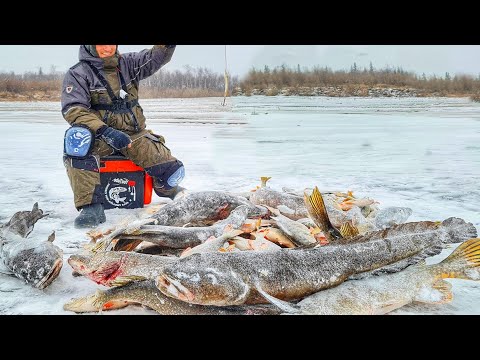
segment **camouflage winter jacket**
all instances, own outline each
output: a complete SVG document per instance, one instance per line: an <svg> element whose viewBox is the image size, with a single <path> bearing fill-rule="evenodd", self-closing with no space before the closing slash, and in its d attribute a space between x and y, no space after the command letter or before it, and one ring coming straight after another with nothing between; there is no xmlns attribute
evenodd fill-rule
<svg viewBox="0 0 480 360"><path fill-rule="evenodd" d="M61 100L63 117L72 125L83 125L95 132L105 124L131 135L142 132L145 128L145 119L142 108L138 103L129 111L121 113L113 113L109 110L95 110L91 108L98 104L111 105L112 101L105 87L89 66L81 60L86 60L95 66L108 82L116 97L120 97L121 82L117 69L123 74L128 94L125 99L130 102L138 99L138 93L139 81L152 75L164 65L169 62L176 47L167 48L163 45L157 45L152 48L135 53L116 54L112 57L104 58L95 57L87 49L85 45L81 45L79 53L80 62L69 69L64 79Z"/></svg>

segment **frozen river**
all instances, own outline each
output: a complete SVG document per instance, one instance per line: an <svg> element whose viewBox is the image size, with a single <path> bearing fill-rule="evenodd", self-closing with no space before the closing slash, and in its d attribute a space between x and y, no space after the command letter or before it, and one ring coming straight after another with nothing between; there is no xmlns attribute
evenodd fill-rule
<svg viewBox="0 0 480 360"><path fill-rule="evenodd" d="M307 97L231 97L223 108L221 98L142 100L149 128L164 136L174 156L182 160L187 168L183 185L193 191L212 190L250 190L258 184L260 176L272 176L269 186L279 189L283 186L298 189L317 185L322 189L353 190L355 195L373 197L382 206L406 206L414 209L410 221L427 220L443 220L454 215L472 223L480 230L480 221L478 180L480 176L480 105L465 99L421 98L346 98ZM83 231L74 229L72 223L77 214L73 204L73 197L62 161L63 135L68 125L61 115L59 103L6 103L0 103L1 164L0 190L0 222L7 221L15 211L30 209L37 200L42 209L52 215L38 222L31 237L46 239L52 230L56 230L56 244L64 250L65 260L88 240ZM0 274L0 314L63 314L62 305L71 298L91 294L98 286L87 279L73 277L66 261L59 277L50 287L42 291L31 288L18 279ZM472 281L452 279L454 300L446 305L410 305L393 312L397 314L480 314L480 284ZM124 216L125 210L108 210L106 228ZM111 313L150 314L150 310L132 307ZM429 259L428 263L438 262L452 252L452 247ZM160 199L154 196L153 205Z"/></svg>

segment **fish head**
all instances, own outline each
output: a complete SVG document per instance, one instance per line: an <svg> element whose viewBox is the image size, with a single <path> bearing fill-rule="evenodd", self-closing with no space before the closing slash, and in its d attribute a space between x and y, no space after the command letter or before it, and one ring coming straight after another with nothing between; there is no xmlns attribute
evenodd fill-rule
<svg viewBox="0 0 480 360"><path fill-rule="evenodd" d="M270 214L269 210L265 207L260 205L256 205L250 209L248 216L254 218L268 218Z"/></svg>
<svg viewBox="0 0 480 360"><path fill-rule="evenodd" d="M231 214L233 214L239 217L242 217L246 219L248 216L250 211L248 205L243 204L238 206L234 209L233 209Z"/></svg>
<svg viewBox="0 0 480 360"><path fill-rule="evenodd" d="M89 256L74 254L75 255L71 255L67 261L74 271L82 275L85 275L88 271L89 273L89 265L88 265L91 260L93 256Z"/></svg>
<svg viewBox="0 0 480 360"><path fill-rule="evenodd" d="M36 244L31 244L27 247L17 251L14 255L9 258L8 265L15 275L38 289L43 289L50 285L58 276L63 265L63 251L49 241Z"/></svg>
<svg viewBox="0 0 480 360"><path fill-rule="evenodd" d="M31 211L20 211L14 214L7 224L4 225L4 230L7 230L24 238L26 238L33 230L35 223L39 220L47 215L38 207L38 203L35 203Z"/></svg>
<svg viewBox="0 0 480 360"><path fill-rule="evenodd" d="M98 284L101 284L107 286L121 273L122 257L118 252L101 252L91 256L72 254L68 260L69 265L73 268L74 271L90 279Z"/></svg>
<svg viewBox="0 0 480 360"><path fill-rule="evenodd" d="M242 278L228 267L228 261L209 261L208 254L194 254L190 256L182 259L165 268L162 273L156 280L156 285L163 294L192 304L211 305L218 306L242 304L249 291L249 286L244 282ZM226 257L235 253L220 254Z"/></svg>
<svg viewBox="0 0 480 360"><path fill-rule="evenodd" d="M70 311L78 313L91 312L97 312L102 310L102 306L105 301L106 303L106 296L104 291L98 290L95 293L95 294L81 298L76 298L71 300L65 304L64 303L63 309L66 311Z"/></svg>
<svg viewBox="0 0 480 360"><path fill-rule="evenodd" d="M238 206L232 210L230 214L226 220L227 221L231 224L239 222L244 223L246 220L248 216L249 212L249 207L245 205L240 205Z"/></svg>

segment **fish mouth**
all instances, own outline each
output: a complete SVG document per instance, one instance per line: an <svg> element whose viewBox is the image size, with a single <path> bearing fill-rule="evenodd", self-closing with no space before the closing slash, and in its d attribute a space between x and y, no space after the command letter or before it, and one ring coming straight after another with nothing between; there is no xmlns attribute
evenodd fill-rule
<svg viewBox="0 0 480 360"><path fill-rule="evenodd" d="M98 267L94 266L95 270L93 270L90 266L91 257L80 255L72 255L68 260L69 264L77 274L76 276L84 276L97 283L103 285L108 286L112 286L109 284L117 278L121 273L122 260L118 261L109 262L105 263Z"/></svg>
<svg viewBox="0 0 480 360"><path fill-rule="evenodd" d="M73 299L68 302L64 304L63 309L66 311L70 311L78 313L87 312L96 312L100 309L94 306L94 302L96 299L96 294L95 294L88 297L84 298Z"/></svg>
<svg viewBox="0 0 480 360"><path fill-rule="evenodd" d="M49 273L38 282L35 286L35 287L39 289L43 289L50 285L58 276L62 268L63 264L63 260L61 259L57 259Z"/></svg>
<svg viewBox="0 0 480 360"><path fill-rule="evenodd" d="M192 302L195 297L192 292L191 292L179 282L170 278L166 275L161 275L157 278L157 282L156 284L160 291L166 295L186 302Z"/></svg>
<svg viewBox="0 0 480 360"><path fill-rule="evenodd" d="M88 257L79 255L71 255L67 261L74 271L80 274L84 275L86 271L84 270L86 269L85 264L88 260L90 260Z"/></svg>

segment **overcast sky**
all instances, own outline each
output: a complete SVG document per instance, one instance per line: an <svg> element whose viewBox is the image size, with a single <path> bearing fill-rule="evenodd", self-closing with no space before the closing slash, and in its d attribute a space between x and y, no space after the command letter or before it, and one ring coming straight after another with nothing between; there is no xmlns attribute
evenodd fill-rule
<svg viewBox="0 0 480 360"><path fill-rule="evenodd" d="M227 68L232 75L244 76L253 66L263 69L265 65L273 67L285 64L294 67L298 65L311 67L315 65L327 66L335 70L349 69L354 62L361 68L368 67L371 61L376 69L388 66L400 66L405 70L428 75L436 74L443 76L447 71L451 74L469 74L477 76L480 74L480 45L323 45L227 45ZM38 71L40 66L47 74L54 65L57 71L64 71L77 62L79 45L0 45L0 71L20 73L28 71ZM182 71L187 64L193 67L205 67L222 74L225 66L225 45L178 45L174 56L165 69ZM119 45L119 50L124 53L149 48L151 45Z"/></svg>

